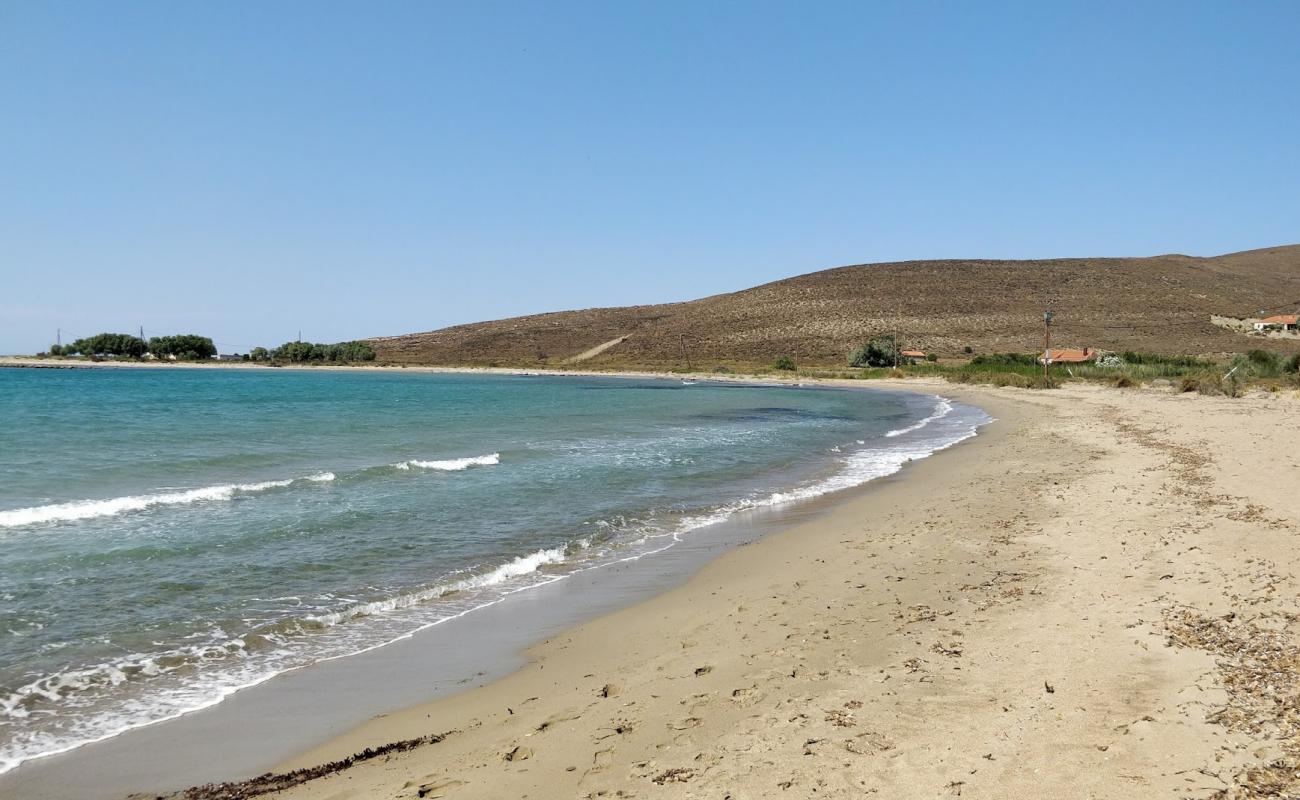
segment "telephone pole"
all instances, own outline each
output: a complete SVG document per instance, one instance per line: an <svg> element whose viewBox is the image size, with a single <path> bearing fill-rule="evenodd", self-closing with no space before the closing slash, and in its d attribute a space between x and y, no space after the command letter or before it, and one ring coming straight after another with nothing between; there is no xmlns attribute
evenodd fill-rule
<svg viewBox="0 0 1300 800"><path fill-rule="evenodd" d="M1047 310L1043 313L1044 325L1044 341L1043 374L1045 385L1050 386L1050 365L1051 361L1050 340L1050 327L1053 316L1053 311Z"/></svg>

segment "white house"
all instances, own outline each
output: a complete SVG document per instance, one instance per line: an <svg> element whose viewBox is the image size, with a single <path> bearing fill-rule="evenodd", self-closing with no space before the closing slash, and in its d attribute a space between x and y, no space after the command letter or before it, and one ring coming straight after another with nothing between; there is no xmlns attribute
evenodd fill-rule
<svg viewBox="0 0 1300 800"><path fill-rule="evenodd" d="M1277 315L1268 317L1257 321L1253 323L1254 329L1259 332L1270 331L1294 331L1300 328L1300 315L1291 314L1293 315Z"/></svg>

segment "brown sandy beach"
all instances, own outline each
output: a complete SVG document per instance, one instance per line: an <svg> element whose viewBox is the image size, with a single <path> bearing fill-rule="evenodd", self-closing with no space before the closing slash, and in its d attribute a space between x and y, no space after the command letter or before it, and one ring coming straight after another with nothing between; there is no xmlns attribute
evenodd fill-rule
<svg viewBox="0 0 1300 800"><path fill-rule="evenodd" d="M582 626L533 648L531 664L494 684L380 718L283 766L292 769L322 764L385 743L433 735L441 740L388 753L274 795L288 798L718 797L1238 797L1295 796L1297 646L1295 581L1300 400L1293 393L1232 399L1079 386L1044 392L908 383L981 405L1001 419L973 441L921 462L842 503L828 514L720 557L680 589Z"/></svg>

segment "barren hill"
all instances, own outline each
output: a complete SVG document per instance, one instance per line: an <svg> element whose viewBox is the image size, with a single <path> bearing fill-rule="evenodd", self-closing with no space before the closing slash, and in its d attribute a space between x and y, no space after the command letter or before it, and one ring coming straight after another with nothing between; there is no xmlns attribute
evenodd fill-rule
<svg viewBox="0 0 1300 800"><path fill-rule="evenodd" d="M905 344L949 357L965 352L1032 351L1042 347L1042 311L1054 310L1053 345L1178 354L1221 354L1261 347L1286 352L1296 351L1298 343L1238 334L1210 323L1211 315L1249 317L1264 308L1275 314L1300 308L1300 244L1205 258L1174 254L1143 258L912 261L839 267L689 302L548 313L371 340L381 361L454 365L557 365L593 350L583 366L692 364L705 367L728 363L762 364L786 354L803 364L844 364L846 353L874 335L898 330Z"/></svg>

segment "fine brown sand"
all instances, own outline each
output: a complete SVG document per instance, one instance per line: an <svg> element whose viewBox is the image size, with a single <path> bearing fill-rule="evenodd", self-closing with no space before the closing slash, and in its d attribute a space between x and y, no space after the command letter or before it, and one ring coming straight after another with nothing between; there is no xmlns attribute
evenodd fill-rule
<svg viewBox="0 0 1300 800"><path fill-rule="evenodd" d="M397 740L447 734L436 742L402 747L273 795L285 798L475 798L1046 797L1079 798L1296 796L1300 656L1296 593L1300 403L1295 393L1233 399L1076 385L1048 392L965 387L911 380L905 384L981 405L1000 419L972 441L913 465L808 522L722 556L680 588L535 646L529 666L488 686L380 718L283 766L286 770L321 764Z"/></svg>

